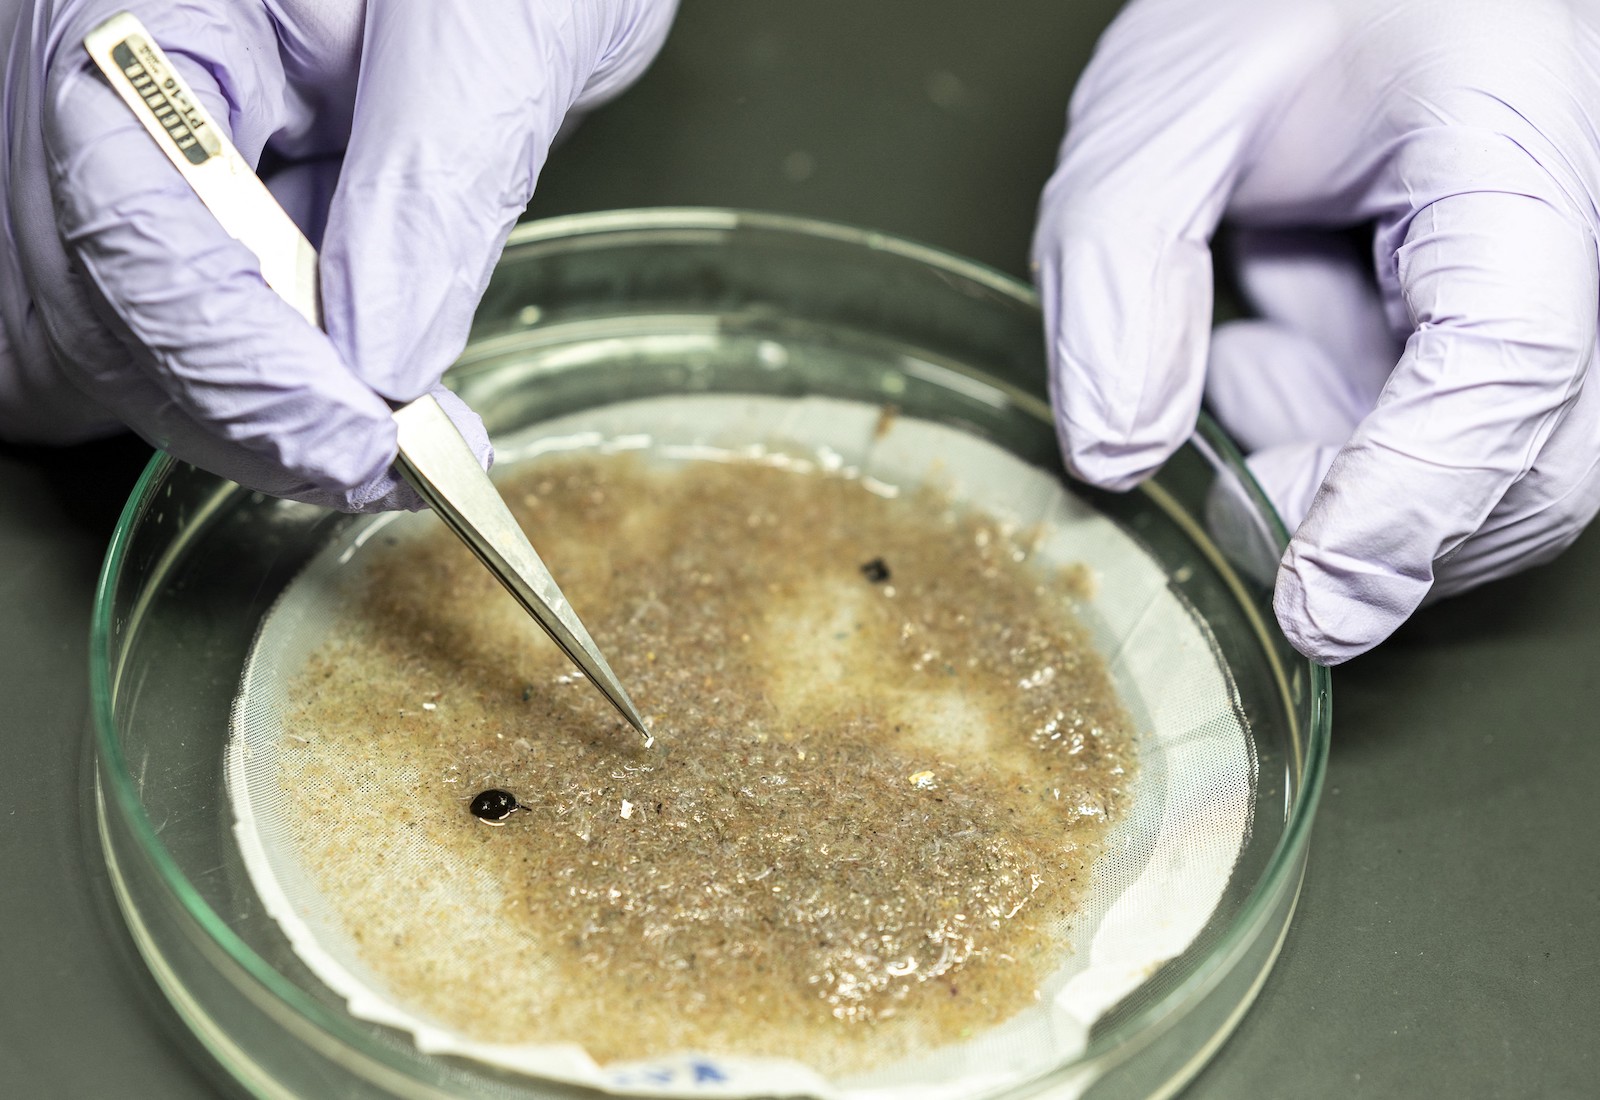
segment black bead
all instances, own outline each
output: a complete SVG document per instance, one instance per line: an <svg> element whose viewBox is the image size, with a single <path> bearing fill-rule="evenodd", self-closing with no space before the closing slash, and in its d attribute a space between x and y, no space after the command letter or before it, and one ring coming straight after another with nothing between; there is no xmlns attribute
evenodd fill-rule
<svg viewBox="0 0 1600 1100"><path fill-rule="evenodd" d="M868 581L875 584L883 583L889 580L891 575L889 568L881 556L861 565L860 570Z"/></svg>
<svg viewBox="0 0 1600 1100"><path fill-rule="evenodd" d="M469 806L470 812L480 819L492 824L501 824L513 813L521 808L515 796L510 792L499 789L488 789L475 796Z"/></svg>

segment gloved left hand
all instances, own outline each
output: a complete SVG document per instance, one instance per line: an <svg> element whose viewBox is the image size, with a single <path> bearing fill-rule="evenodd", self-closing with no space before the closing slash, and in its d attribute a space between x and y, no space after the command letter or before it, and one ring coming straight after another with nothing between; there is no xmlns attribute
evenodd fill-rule
<svg viewBox="0 0 1600 1100"><path fill-rule="evenodd" d="M673 12L673 0L530 0L470 5L377 0L0 0L0 48L8 53L0 116L0 438L59 443L103 433L121 421L174 455L266 493L357 511L415 503L390 470L396 442L388 405L435 391L485 459L488 445L477 417L439 388L439 377L459 353L488 276L564 121L631 83L660 48ZM251 164L263 157L284 168L268 182L320 250L325 335L311 327L264 285L253 255L226 235L93 66L81 43L89 30L119 10L133 10Z"/></svg>
<svg viewBox="0 0 1600 1100"><path fill-rule="evenodd" d="M1600 9L1581 0L1132 0L1108 31L1077 90L1060 163L1043 196L1034 250L1048 333L1058 426L1069 465L1089 482L1125 489L1156 468L1191 432L1202 395L1251 453L1250 465L1295 534L1278 570L1274 609L1287 636L1308 657L1335 664L1380 643L1427 597L1461 590L1549 559L1570 543L1600 508L1600 362L1596 353L1600 276ZM1242 284L1263 317L1209 332L1213 294L1209 239L1224 214L1240 229L1235 252ZM1375 225L1373 250L1365 257L1342 230Z"/></svg>

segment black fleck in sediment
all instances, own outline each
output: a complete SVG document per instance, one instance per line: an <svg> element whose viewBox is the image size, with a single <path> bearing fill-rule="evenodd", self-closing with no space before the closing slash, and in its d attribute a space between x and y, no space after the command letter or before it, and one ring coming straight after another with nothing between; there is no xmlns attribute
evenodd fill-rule
<svg viewBox="0 0 1600 1100"><path fill-rule="evenodd" d="M869 582L876 584L887 582L891 576L891 571L882 557L877 557L860 566L860 571Z"/></svg>

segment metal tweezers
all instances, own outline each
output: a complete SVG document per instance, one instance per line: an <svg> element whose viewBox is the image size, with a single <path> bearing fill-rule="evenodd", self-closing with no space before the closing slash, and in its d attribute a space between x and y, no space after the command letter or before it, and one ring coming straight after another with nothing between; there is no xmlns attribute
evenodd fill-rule
<svg viewBox="0 0 1600 1100"><path fill-rule="evenodd" d="M227 232L257 255L265 282L313 324L322 327L315 250L213 120L140 22L127 12L101 23L83 43L104 75ZM398 433L397 471L463 541L649 745L654 739L623 687L510 512L464 438L435 399L426 394L394 412Z"/></svg>

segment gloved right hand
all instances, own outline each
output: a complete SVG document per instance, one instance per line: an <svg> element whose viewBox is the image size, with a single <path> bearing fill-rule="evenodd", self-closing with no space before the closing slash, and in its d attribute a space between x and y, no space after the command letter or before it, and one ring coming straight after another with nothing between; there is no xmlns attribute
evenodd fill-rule
<svg viewBox="0 0 1600 1100"><path fill-rule="evenodd" d="M13 61L4 75L0 153L0 438L67 443L128 425L157 447L256 490L348 510L374 510L417 503L390 470L396 442L388 405L435 392L484 459L488 444L478 418L439 387L439 378L464 346L473 310L564 120L619 91L641 73L665 39L673 0L530 0L484 5L368 0L0 0L0 46ZM311 327L263 283L254 256L225 233L99 74L81 44L89 30L122 9L134 11L252 165L266 152L287 169L268 181L320 250L325 334Z"/></svg>

